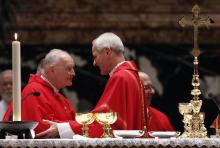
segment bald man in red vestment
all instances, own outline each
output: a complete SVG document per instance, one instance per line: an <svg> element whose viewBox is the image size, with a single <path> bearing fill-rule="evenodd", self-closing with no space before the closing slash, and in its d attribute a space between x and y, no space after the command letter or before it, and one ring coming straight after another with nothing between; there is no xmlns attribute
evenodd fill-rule
<svg viewBox="0 0 220 148"><path fill-rule="evenodd" d="M142 80L144 86L145 92L145 96L147 104L146 111L147 109L148 126L147 130L150 131L173 131L174 129L169 120L167 116L166 115L155 108L150 106L152 97L153 96L155 92L152 82L150 78L147 74L143 72L139 72L140 79Z"/></svg>

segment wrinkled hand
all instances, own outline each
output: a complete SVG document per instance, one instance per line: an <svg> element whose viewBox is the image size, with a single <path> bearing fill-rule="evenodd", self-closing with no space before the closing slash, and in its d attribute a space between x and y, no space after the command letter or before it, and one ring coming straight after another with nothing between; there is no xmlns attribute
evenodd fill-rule
<svg viewBox="0 0 220 148"><path fill-rule="evenodd" d="M36 134L35 138L58 138L59 136L58 128L57 127L57 123L52 121L47 120L43 120L44 122L49 124L50 126L48 129L40 133Z"/></svg>

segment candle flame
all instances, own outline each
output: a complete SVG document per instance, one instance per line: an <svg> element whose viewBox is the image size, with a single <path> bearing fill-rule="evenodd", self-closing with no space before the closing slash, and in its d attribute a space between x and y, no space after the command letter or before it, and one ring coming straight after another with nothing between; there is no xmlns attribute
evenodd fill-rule
<svg viewBox="0 0 220 148"><path fill-rule="evenodd" d="M14 34L15 40L17 40L17 33Z"/></svg>

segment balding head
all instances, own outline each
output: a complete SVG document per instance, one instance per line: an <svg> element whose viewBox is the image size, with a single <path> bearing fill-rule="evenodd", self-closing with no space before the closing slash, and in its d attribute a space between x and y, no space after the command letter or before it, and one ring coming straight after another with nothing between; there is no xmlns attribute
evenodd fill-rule
<svg viewBox="0 0 220 148"><path fill-rule="evenodd" d="M2 71L0 74L0 78L5 77L9 75L12 76L12 70L10 69L9 69ZM0 79L0 83L1 81L3 79Z"/></svg>
<svg viewBox="0 0 220 148"><path fill-rule="evenodd" d="M152 83L151 79L149 75L143 72L138 72L140 78L144 84L148 84L152 85Z"/></svg>
<svg viewBox="0 0 220 148"><path fill-rule="evenodd" d="M48 68L49 65L55 65L59 62L64 59L73 60L69 53L67 53L67 52L60 49L52 49L45 57L41 62L40 65L41 63L41 68L45 69Z"/></svg>
<svg viewBox="0 0 220 148"><path fill-rule="evenodd" d="M39 68L40 70L40 74L45 76L57 89L65 88L63 87L67 86L71 86L72 84L72 79L75 75L74 67L75 65L73 59L70 55L70 54L65 51L58 49L53 49L48 53L42 61Z"/></svg>

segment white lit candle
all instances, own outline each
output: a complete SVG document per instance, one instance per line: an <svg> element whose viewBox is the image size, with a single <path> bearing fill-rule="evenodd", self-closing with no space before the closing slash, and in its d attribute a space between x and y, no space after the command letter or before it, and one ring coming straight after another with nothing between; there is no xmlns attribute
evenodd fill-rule
<svg viewBox="0 0 220 148"><path fill-rule="evenodd" d="M20 43L21 42L17 41L17 33L15 33L14 38L15 36L15 41L12 41L12 63L13 81L13 121L21 121L21 75L20 58Z"/></svg>

